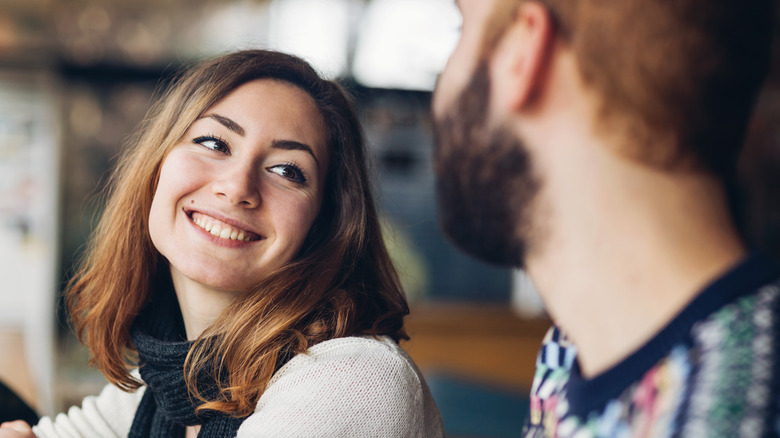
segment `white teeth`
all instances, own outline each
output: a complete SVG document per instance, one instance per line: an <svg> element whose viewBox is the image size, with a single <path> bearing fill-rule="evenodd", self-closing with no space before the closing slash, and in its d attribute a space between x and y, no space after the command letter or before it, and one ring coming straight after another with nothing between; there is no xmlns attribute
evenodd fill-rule
<svg viewBox="0 0 780 438"><path fill-rule="evenodd" d="M235 229L227 224L213 223L208 219L196 215L192 220L196 225L213 235L222 239L226 239L244 241L251 241L251 239L242 229Z"/></svg>

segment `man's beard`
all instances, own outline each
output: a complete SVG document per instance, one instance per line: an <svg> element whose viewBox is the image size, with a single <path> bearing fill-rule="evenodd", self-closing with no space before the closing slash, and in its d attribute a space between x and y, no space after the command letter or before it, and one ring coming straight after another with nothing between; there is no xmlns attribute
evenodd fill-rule
<svg viewBox="0 0 780 438"><path fill-rule="evenodd" d="M490 263L522 268L532 235L529 211L540 185L534 176L528 151L519 139L506 127L489 127L489 102L491 87L487 63L481 62L469 83L450 109L434 121L435 141L434 155L440 218L443 229L459 247L474 256Z"/></svg>

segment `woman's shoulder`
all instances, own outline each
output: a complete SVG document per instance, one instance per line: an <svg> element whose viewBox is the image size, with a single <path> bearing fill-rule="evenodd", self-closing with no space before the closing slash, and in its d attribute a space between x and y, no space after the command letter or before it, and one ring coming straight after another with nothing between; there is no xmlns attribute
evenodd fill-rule
<svg viewBox="0 0 780 438"><path fill-rule="evenodd" d="M303 370L309 370L319 376L324 376L323 372L327 370L333 373L333 377L342 377L351 374L356 376L379 371L397 373L399 377L404 376L416 381L420 381L420 372L406 353L395 341L385 336L353 336L333 339L319 343L309 348L307 352L296 355L276 373L270 384L290 373L299 373Z"/></svg>
<svg viewBox="0 0 780 438"><path fill-rule="evenodd" d="M443 429L438 411L422 375L404 350L389 337L345 337L322 342L295 356L274 375L259 401L254 414L247 419L239 431L239 436L312 436L335 437L352 436L369 437L440 437Z"/></svg>
<svg viewBox="0 0 780 438"><path fill-rule="evenodd" d="M309 348L307 353L297 355L296 357L302 356L311 359L315 359L323 357L354 355L358 356L375 355L381 357L385 356L390 357L400 357L409 360L405 352L397 343L387 336L352 336L328 340L315 345Z"/></svg>

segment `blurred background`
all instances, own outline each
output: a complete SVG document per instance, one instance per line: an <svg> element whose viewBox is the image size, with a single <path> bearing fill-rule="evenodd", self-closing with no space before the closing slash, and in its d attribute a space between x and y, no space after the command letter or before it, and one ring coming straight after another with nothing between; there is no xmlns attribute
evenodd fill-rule
<svg viewBox="0 0 780 438"><path fill-rule="evenodd" d="M465 256L449 244L437 227L431 152L430 96L436 79L456 41L461 18L450 0L0 0L0 279L0 377L42 415L56 413L99 391L106 381L87 365L88 355L71 334L60 307L61 289L103 207L98 195L120 150L144 115L154 95L178 70L196 61L242 48L274 48L307 58L324 76L341 81L355 97L378 173L377 185L389 245L414 308L407 322L412 340L403 344L423 370L441 410L449 437L517 437L524 419L536 352L544 332L550 325L528 279L522 273L488 266ZM776 256L780 254L780 122L780 76L775 68L762 95L740 166L742 189L735 197L735 210L750 241Z"/></svg>

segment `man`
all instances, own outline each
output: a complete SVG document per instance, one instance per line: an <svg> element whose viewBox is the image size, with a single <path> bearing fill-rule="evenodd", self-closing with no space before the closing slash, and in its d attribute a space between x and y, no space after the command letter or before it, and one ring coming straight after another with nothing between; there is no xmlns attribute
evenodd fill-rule
<svg viewBox="0 0 780 438"><path fill-rule="evenodd" d="M780 273L772 262L745 247L730 214L727 192L734 179L735 163L758 90L768 70L773 4L771 0L459 0L463 23L461 39L438 83L433 105L437 132L436 167L443 228L461 248L487 261L526 269L536 285L555 324L545 340L537 364L526 436L625 436L752 437L775 436L780 432Z"/></svg>

